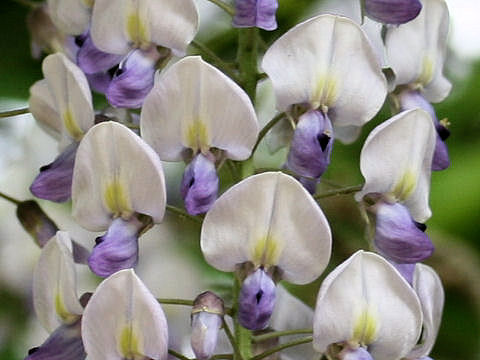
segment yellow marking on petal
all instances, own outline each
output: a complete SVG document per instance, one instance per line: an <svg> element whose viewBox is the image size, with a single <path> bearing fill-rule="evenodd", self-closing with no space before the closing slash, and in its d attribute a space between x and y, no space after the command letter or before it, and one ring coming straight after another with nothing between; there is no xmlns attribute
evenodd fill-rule
<svg viewBox="0 0 480 360"><path fill-rule="evenodd" d="M132 214L133 210L132 210L126 189L122 183L118 180L114 180L105 187L104 194L104 198L105 204L109 211L116 217L128 218Z"/></svg>
<svg viewBox="0 0 480 360"><path fill-rule="evenodd" d="M392 193L395 198L399 201L403 201L407 199L414 191L417 185L417 173L409 169L404 173L402 177L397 183L394 187Z"/></svg>
<svg viewBox="0 0 480 360"><path fill-rule="evenodd" d="M210 143L208 131L206 124L202 120L197 120L188 125L186 130L185 137L185 142L188 147L192 149L195 154L198 150L204 153L208 152L210 147Z"/></svg>
<svg viewBox="0 0 480 360"><path fill-rule="evenodd" d="M63 120L65 127L67 131L74 140L79 141L80 141L84 134L82 130L78 125L75 120L73 113L69 107L64 113L63 116Z"/></svg>
<svg viewBox="0 0 480 360"><path fill-rule="evenodd" d="M337 80L334 75L330 74L321 73L317 78L314 91L312 95L311 104L314 109L331 107L334 104L338 97L339 89L339 85Z"/></svg>
<svg viewBox="0 0 480 360"><path fill-rule="evenodd" d="M368 345L374 342L376 339L379 327L378 316L375 308L367 305L363 309L356 317L354 322L353 341L361 345Z"/></svg>
<svg viewBox="0 0 480 360"><path fill-rule="evenodd" d="M94 0L83 0L83 4L84 3L86 7L91 8L92 8L94 4Z"/></svg>
<svg viewBox="0 0 480 360"><path fill-rule="evenodd" d="M55 310L60 319L66 324L71 324L77 320L79 316L79 315L69 313L64 304L61 293L57 291L55 297L54 301L55 303Z"/></svg>
<svg viewBox="0 0 480 360"><path fill-rule="evenodd" d="M136 336L131 326L126 326L128 327L124 327L120 335L119 348L120 353L124 359L132 360L140 357L139 344L139 340Z"/></svg>
<svg viewBox="0 0 480 360"><path fill-rule="evenodd" d="M148 33L148 29L142 21L138 13L136 11L131 13L127 18L127 33L129 37L133 44L133 47L140 48L147 48L150 44Z"/></svg>
<svg viewBox="0 0 480 360"><path fill-rule="evenodd" d="M429 84L432 80L434 75L434 70L435 66L434 60L429 56L427 55L423 57L422 70L420 75L417 80L417 81L420 85L425 86Z"/></svg>
<svg viewBox="0 0 480 360"><path fill-rule="evenodd" d="M251 258L254 264L258 266L262 265L268 268L277 265L281 253L282 247L278 241L271 236L264 236L255 242L252 251L252 256Z"/></svg>

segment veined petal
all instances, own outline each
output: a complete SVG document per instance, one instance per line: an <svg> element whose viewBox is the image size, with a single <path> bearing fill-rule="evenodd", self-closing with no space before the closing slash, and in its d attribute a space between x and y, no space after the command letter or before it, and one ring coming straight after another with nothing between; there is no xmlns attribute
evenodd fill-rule
<svg viewBox="0 0 480 360"><path fill-rule="evenodd" d="M164 214L166 201L166 193L164 176L161 162L156 153L135 133L119 123L108 121L95 125L86 135L79 146L75 163L72 187L73 215L80 225L92 231L101 231L106 229L112 221L112 216L127 219L136 212L151 216L155 223L161 222Z"/></svg>
<svg viewBox="0 0 480 360"><path fill-rule="evenodd" d="M68 232L58 231L55 237L50 240L44 247L34 272L33 284L34 304L35 310L40 321L47 331L52 332L58 327L63 324L72 324L78 320L83 311L76 292L76 276L72 251L72 245Z"/></svg>
<svg viewBox="0 0 480 360"><path fill-rule="evenodd" d="M83 33L88 28L91 15L91 9L95 0L47 0L48 8L51 17L56 26L63 32L69 35L78 35Z"/></svg>
<svg viewBox="0 0 480 360"><path fill-rule="evenodd" d="M278 7L278 0L235 0L235 15L233 19L233 26L241 28L244 27L257 27L266 30L274 30L277 28L277 24L275 15Z"/></svg>
<svg viewBox="0 0 480 360"><path fill-rule="evenodd" d="M89 87L88 82L83 72L72 62L64 55L60 53L56 53L45 58L42 65L42 69L49 88L56 105L56 110L62 120L62 132L63 142L79 141L86 132L94 124L94 116L91 93Z"/></svg>
<svg viewBox="0 0 480 360"><path fill-rule="evenodd" d="M258 135L258 126L255 111L250 100L244 91L235 83L221 72L198 57L191 56L183 59L173 65L157 78L153 89L147 97L142 108L141 119L141 131L144 138L157 152L164 161L177 161L182 160L182 153L186 147L196 152L200 151L205 154L212 146L226 151L226 156L234 160L244 160L249 157Z"/></svg>
<svg viewBox="0 0 480 360"><path fill-rule="evenodd" d="M93 11L91 31L93 40L97 47L106 52L116 54L126 54L131 48L141 48L145 50L153 44L169 48L178 54L184 54L188 45L192 41L198 30L198 12L194 0L117 0L113 2L109 0L96 0Z"/></svg>
<svg viewBox="0 0 480 360"><path fill-rule="evenodd" d="M444 302L444 290L440 278L432 268L426 265L419 263L415 269L413 286L420 300L423 314L423 329L422 338L420 344L416 346L408 356L408 358L416 359L426 357L431 351L434 345L438 332L440 326Z"/></svg>
<svg viewBox="0 0 480 360"><path fill-rule="evenodd" d="M311 282L320 275L328 263L331 249L331 236L329 224L320 208L300 183L290 176L277 172L252 176L233 186L218 199L207 214L203 223L201 234L201 248L208 263L223 271L235 271L235 265L250 261L257 266L262 265L266 268L277 266L281 269L283 278L288 281L300 284Z"/></svg>
<svg viewBox="0 0 480 360"><path fill-rule="evenodd" d="M376 127L369 135L362 149L360 160L360 167L365 180L365 184L362 190L356 195L356 199L360 200L369 193L379 193L403 203L409 210L414 220L423 223L432 215L428 204L430 183L432 157L435 146L435 130L430 116L424 111L419 109L402 112Z"/></svg>
<svg viewBox="0 0 480 360"><path fill-rule="evenodd" d="M158 360L166 360L168 348L168 331L166 319L160 304L137 276L132 269L117 272L102 282L98 287L85 309L82 321L82 337L86 352L91 360L139 359L148 358Z"/></svg>
<svg viewBox="0 0 480 360"><path fill-rule="evenodd" d="M387 92L386 81L380 66L364 33L359 26L347 18L330 15L321 15L298 25L286 33L269 48L261 65L272 81L277 99L277 109L284 111L294 104L309 104L312 109L325 108L331 109L327 114L337 126L361 125L370 120L381 109Z"/></svg>
<svg viewBox="0 0 480 360"><path fill-rule="evenodd" d="M323 282L318 295L314 320L314 346L317 351L325 352L328 346L332 344L346 341L368 347L368 351L375 360L382 360L399 359L406 355L416 343L421 331L422 315L420 304L417 297L411 287L389 263L381 257L372 253L359 251L335 269Z"/></svg>
<svg viewBox="0 0 480 360"><path fill-rule="evenodd" d="M50 135L57 139L61 138L62 126L62 120L57 111L55 101L51 93L46 78L38 81L30 88L29 109L39 125L43 129Z"/></svg>
<svg viewBox="0 0 480 360"><path fill-rule="evenodd" d="M443 66L445 61L449 23L448 9L445 0L422 0L423 8L417 18L406 24L388 28L385 41L388 62L395 74L395 85L416 84L421 86L428 101L433 102L441 102L449 93L452 85L443 75Z"/></svg>
<svg viewBox="0 0 480 360"><path fill-rule="evenodd" d="M417 17L423 7L419 0L365 0L365 14L374 20L387 24L399 25L410 21Z"/></svg>

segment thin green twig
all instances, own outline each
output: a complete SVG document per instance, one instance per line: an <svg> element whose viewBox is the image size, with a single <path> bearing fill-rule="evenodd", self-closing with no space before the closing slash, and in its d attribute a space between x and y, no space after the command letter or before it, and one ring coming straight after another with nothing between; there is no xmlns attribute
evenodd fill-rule
<svg viewBox="0 0 480 360"><path fill-rule="evenodd" d="M0 197L16 205L19 205L22 201L16 199L12 197L1 192L0 193Z"/></svg>
<svg viewBox="0 0 480 360"><path fill-rule="evenodd" d="M220 8L226 12L231 16L232 16L236 13L235 12L234 8L230 5L221 0L207 0L216 5Z"/></svg>
<svg viewBox="0 0 480 360"><path fill-rule="evenodd" d="M28 107L26 108L25 108L13 110L2 112L0 112L0 118L4 118L9 117L30 113L30 111Z"/></svg>
<svg viewBox="0 0 480 360"><path fill-rule="evenodd" d="M250 360L259 360L267 357L273 354L281 351L287 348L293 347L299 345L307 343L312 342L313 338L312 336L308 336L308 337L301 338L290 342L288 342L272 348L262 353L251 358Z"/></svg>
<svg viewBox="0 0 480 360"><path fill-rule="evenodd" d="M317 201L319 199L341 195L351 194L359 191L363 188L363 184L359 184L361 185L350 186L338 189L336 189L322 193L314 195L314 197Z"/></svg>
<svg viewBox="0 0 480 360"><path fill-rule="evenodd" d="M166 204L166 210L169 212L178 216L181 218L185 218L190 220L198 224L202 224L203 221L202 218L188 214L187 212L181 209L171 205Z"/></svg>
<svg viewBox="0 0 480 360"><path fill-rule="evenodd" d="M268 132L270 130L286 115L283 112L278 114L264 126L260 132L256 142L252 150L252 157L260 143Z"/></svg>
<svg viewBox="0 0 480 360"><path fill-rule="evenodd" d="M192 300L181 299L167 298L158 298L157 301L162 304L177 305L192 306L194 305L194 301Z"/></svg>
<svg viewBox="0 0 480 360"><path fill-rule="evenodd" d="M284 336L302 334L310 334L314 331L311 329L296 329L294 330L277 331L255 336L252 337L252 338L254 342L260 342L274 338Z"/></svg>
<svg viewBox="0 0 480 360"><path fill-rule="evenodd" d="M181 360L191 360L191 359L171 349L168 349L168 353L173 356Z"/></svg>
<svg viewBox="0 0 480 360"><path fill-rule="evenodd" d="M41 4L32 1L24 0L11 0L14 2L19 4L23 6L25 6L29 8L35 8L39 6Z"/></svg>
<svg viewBox="0 0 480 360"><path fill-rule="evenodd" d="M232 67L223 60L215 53L205 45L195 40L193 40L190 44L198 50L206 59L210 61L217 67L224 72L233 80L238 83L240 81L237 75Z"/></svg>
<svg viewBox="0 0 480 360"><path fill-rule="evenodd" d="M240 352L238 346L231 330L224 318L222 318L222 322L225 333L231 344L236 358L240 358Z"/></svg>

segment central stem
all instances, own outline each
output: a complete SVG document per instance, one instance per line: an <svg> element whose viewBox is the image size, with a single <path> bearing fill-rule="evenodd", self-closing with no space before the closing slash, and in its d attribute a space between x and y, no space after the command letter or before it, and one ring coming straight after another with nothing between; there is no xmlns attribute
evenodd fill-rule
<svg viewBox="0 0 480 360"><path fill-rule="evenodd" d="M254 27L250 28L243 28L239 29L237 59L239 66L241 85L249 96L253 103L255 103L257 82L258 78L257 60L258 54L258 29Z"/></svg>

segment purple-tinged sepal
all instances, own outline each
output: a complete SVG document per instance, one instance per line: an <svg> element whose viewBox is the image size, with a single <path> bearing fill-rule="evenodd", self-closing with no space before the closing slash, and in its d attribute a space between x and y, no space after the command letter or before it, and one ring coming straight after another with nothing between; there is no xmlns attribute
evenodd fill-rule
<svg viewBox="0 0 480 360"><path fill-rule="evenodd" d="M416 18L419 14L422 8L422 3L418 0L364 0L364 6L365 14L370 18L381 23L399 25L410 21Z"/></svg>
<svg viewBox="0 0 480 360"><path fill-rule="evenodd" d="M119 55L107 53L99 50L94 43L89 33L85 38L77 54L77 65L87 74L93 74L106 71L111 68L120 63L124 57L123 55Z"/></svg>
<svg viewBox="0 0 480 360"><path fill-rule="evenodd" d="M345 348L339 355L339 359L344 360L373 360L373 358L370 354L366 349L362 347L359 347L355 349Z"/></svg>
<svg viewBox="0 0 480 360"><path fill-rule="evenodd" d="M66 202L71 196L71 191L73 171L76 153L78 146L78 142L73 142L50 164L40 168L40 173L39 173L30 187L30 190L36 197L56 202Z"/></svg>
<svg viewBox="0 0 480 360"><path fill-rule="evenodd" d="M189 214L195 215L207 212L215 201L218 193L219 181L215 166L215 161L212 155L206 156L199 152L194 158L190 164L186 168L182 179L181 188L181 193L185 203L185 207Z"/></svg>
<svg viewBox="0 0 480 360"><path fill-rule="evenodd" d="M137 108L141 107L145 98L152 88L154 83L154 75L156 68L156 62L160 59L160 55L155 47L148 51L136 50L131 51L120 64L113 76L112 80L106 93L107 98L110 104L116 107L131 108Z"/></svg>
<svg viewBox="0 0 480 360"><path fill-rule="evenodd" d="M399 203L390 204L385 202L380 202L374 206L373 210L376 214L375 246L387 258L401 264L408 263L417 263L431 256L434 250L434 246L425 232L426 225L415 222L406 207Z"/></svg>
<svg viewBox="0 0 480 360"><path fill-rule="evenodd" d="M112 73L110 72L98 72L100 73L90 74L85 74L91 89L96 92L104 94L106 93L109 87L110 83L112 79Z"/></svg>
<svg viewBox="0 0 480 360"><path fill-rule="evenodd" d="M204 360L210 359L215 350L217 343L219 331L222 325L222 318L224 314L224 304L222 299L208 290L200 295L195 299L191 317L192 321L192 326L191 345L197 359Z"/></svg>
<svg viewBox="0 0 480 360"><path fill-rule="evenodd" d="M39 247L43 248L46 243L57 233L58 229L57 225L55 224L41 208L36 201L32 200L20 202L17 208L16 214L22 226L36 242Z"/></svg>
<svg viewBox="0 0 480 360"><path fill-rule="evenodd" d="M271 277L267 274L263 268L258 268L255 272L246 277L242 286L239 298L239 311L238 315L240 323L243 327L252 330L262 330L267 326L275 305L276 291L276 286Z"/></svg>
<svg viewBox="0 0 480 360"><path fill-rule="evenodd" d="M236 0L235 5L235 15L233 19L233 26L238 28L249 27L257 27L262 29L271 31L277 29L276 12L278 8L278 0Z"/></svg>
<svg viewBox="0 0 480 360"><path fill-rule="evenodd" d="M301 116L295 130L286 165L291 170L302 176L319 179L329 164L334 141L332 125L328 117L320 111L309 111Z"/></svg>
<svg viewBox="0 0 480 360"><path fill-rule="evenodd" d="M56 329L40 347L31 349L25 360L62 360L66 359L73 360L82 360L86 358L86 354L84 348L81 335L81 321L79 318L75 323L68 325L63 325Z"/></svg>
<svg viewBox="0 0 480 360"><path fill-rule="evenodd" d="M127 221L120 218L114 219L108 229L105 235L99 237L95 240L96 244L93 249L88 261L91 270L97 275L101 277L107 277L118 271L135 267L138 261L138 237L145 226L144 222L140 221L136 216L134 216Z"/></svg>

